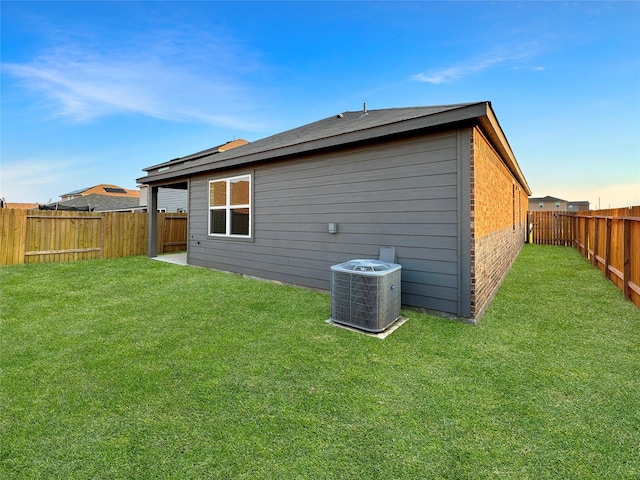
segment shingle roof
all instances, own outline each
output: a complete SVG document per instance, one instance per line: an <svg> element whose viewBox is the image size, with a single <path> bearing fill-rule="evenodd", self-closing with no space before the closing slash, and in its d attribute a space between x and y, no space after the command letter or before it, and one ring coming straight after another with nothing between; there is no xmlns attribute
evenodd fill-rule
<svg viewBox="0 0 640 480"><path fill-rule="evenodd" d="M483 118L484 124L494 135L493 139L500 144L503 152L515 173L526 186L526 181L520 171L514 156L492 112L490 102L475 102L448 105L349 111L267 137L221 153L216 149L215 154L199 156L193 155L161 164L144 169L149 175L136 180L140 183L145 184L176 179L213 170L232 167L304 153L351 143L370 141L376 138Z"/></svg>
<svg viewBox="0 0 640 480"><path fill-rule="evenodd" d="M95 194L113 195L118 196L139 197L139 191L137 190L126 189L116 185L110 184L100 184L97 185L77 190L61 195L62 198L72 196L77 196Z"/></svg>
<svg viewBox="0 0 640 480"><path fill-rule="evenodd" d="M85 188L84 188L72 191L62 195L62 196L75 195L79 194L88 190L94 187L87 187Z"/></svg>
<svg viewBox="0 0 640 480"><path fill-rule="evenodd" d="M274 149L306 142L333 137L339 135L365 130L384 125L392 124L474 105L474 102L454 105L382 109L378 110L349 111L302 126L251 143L243 148L244 152L255 150Z"/></svg>
<svg viewBox="0 0 640 480"><path fill-rule="evenodd" d="M79 197L63 202L56 202L60 205L72 207L89 207L94 211L109 211L134 208L139 207L139 198L129 197L123 197L95 194L90 194L85 196ZM52 203L51 206L56 205L56 203Z"/></svg>
<svg viewBox="0 0 640 480"><path fill-rule="evenodd" d="M236 156L265 151L320 139L329 138L334 136L368 129L378 126L404 121L473 105L473 103L451 105L424 107L397 108L362 111L348 111L258 140L236 148L230 155ZM218 152L219 147L215 147L211 150Z"/></svg>
<svg viewBox="0 0 640 480"><path fill-rule="evenodd" d="M559 201L566 202L566 200L550 196L546 196L544 197L531 197L530 196L529 201L534 202L552 202Z"/></svg>

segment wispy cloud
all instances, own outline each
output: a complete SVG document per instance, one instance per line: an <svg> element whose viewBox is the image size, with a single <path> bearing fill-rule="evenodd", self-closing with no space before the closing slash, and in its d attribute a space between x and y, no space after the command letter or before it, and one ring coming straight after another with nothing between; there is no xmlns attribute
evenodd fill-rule
<svg viewBox="0 0 640 480"><path fill-rule="evenodd" d="M129 45L111 52L102 51L98 48L68 43L45 52L36 58L24 63L4 63L2 68L32 92L46 100L53 116L65 117L77 122L85 122L116 113L134 113L160 119L180 121L194 121L235 128L249 128L254 127L241 114L249 109L252 93L244 77L258 67L243 54L243 65L237 66L238 60L230 55L228 41L225 45L207 38L197 52L193 51L198 42L197 37L192 44L184 46L174 40L169 47L162 40Z"/></svg>
<svg viewBox="0 0 640 480"><path fill-rule="evenodd" d="M539 46L529 45L523 45L508 51L497 49L489 52L481 56L469 59L462 63L449 67L438 69L429 70L427 73L421 72L412 76L412 80L425 83L440 84L449 83L479 72L498 66L510 66L517 67L523 62L535 56L539 53ZM539 66L534 68L535 71L545 70Z"/></svg>
<svg viewBox="0 0 640 480"><path fill-rule="evenodd" d="M58 160L24 159L13 163L3 162L2 170L0 178L0 197L4 198L9 202L37 202L44 203L51 199L56 200L58 195L65 193L65 191L58 191L60 188L72 190L88 185L79 185L78 183L87 182L83 178L88 162L81 160ZM58 190L51 191L52 186Z"/></svg>

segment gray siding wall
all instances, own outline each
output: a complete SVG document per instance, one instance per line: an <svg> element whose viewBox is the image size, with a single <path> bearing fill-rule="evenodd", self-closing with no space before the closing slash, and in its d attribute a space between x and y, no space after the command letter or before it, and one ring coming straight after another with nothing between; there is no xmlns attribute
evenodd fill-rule
<svg viewBox="0 0 640 480"><path fill-rule="evenodd" d="M465 196L460 193L461 159L468 158L468 133L455 131L313 156L198 176L191 179L188 261L192 264L328 290L330 286L330 266L354 258L377 258L380 246L396 246L397 262L402 265L402 302L407 304L461 315L461 298L468 298L468 292L462 292L469 282L460 280L460 272L469 270L460 263L468 259L468 211L465 226L460 223ZM246 173L253 173L253 240L221 239L207 236L208 196L208 180ZM338 234L327 233L329 222L338 223Z"/></svg>
<svg viewBox="0 0 640 480"><path fill-rule="evenodd" d="M188 208L188 194L187 190L170 188L165 188L161 187L158 189L157 208L166 211L167 213L182 212L187 212ZM145 208L148 204L148 187L144 186L140 188L140 206Z"/></svg>
<svg viewBox="0 0 640 480"><path fill-rule="evenodd" d="M188 205L188 192L184 190L168 188L159 188L158 195L158 209L163 209L169 213L181 211L186 213Z"/></svg>

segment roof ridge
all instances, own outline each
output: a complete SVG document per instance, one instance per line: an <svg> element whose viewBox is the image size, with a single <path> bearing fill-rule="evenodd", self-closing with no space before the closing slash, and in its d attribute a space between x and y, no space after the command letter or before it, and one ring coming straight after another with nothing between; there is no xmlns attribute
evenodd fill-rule
<svg viewBox="0 0 640 480"><path fill-rule="evenodd" d="M401 107L392 107L386 108L372 109L367 106L366 111L369 112L381 111L404 110L433 109L444 108L448 108L452 109L457 108L462 108L474 105L486 103L491 103L488 101L476 101L472 102L467 102L451 104L428 105L424 105ZM364 110L348 110L344 113L360 113Z"/></svg>

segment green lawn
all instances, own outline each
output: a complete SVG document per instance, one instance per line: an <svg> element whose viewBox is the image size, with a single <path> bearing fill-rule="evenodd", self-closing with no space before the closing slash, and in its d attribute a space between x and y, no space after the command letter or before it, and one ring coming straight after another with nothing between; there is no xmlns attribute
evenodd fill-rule
<svg viewBox="0 0 640 480"><path fill-rule="evenodd" d="M49 479L190 479L384 479L449 478L453 479L640 478L640 309L623 300L620 292L571 248L526 246L479 327L404 310L410 320L384 341L328 325L330 299L328 295L198 268L182 267L139 258L1 267L0 396L0 478Z"/></svg>

